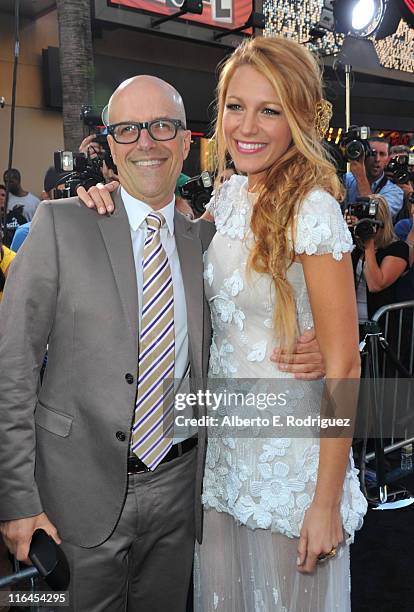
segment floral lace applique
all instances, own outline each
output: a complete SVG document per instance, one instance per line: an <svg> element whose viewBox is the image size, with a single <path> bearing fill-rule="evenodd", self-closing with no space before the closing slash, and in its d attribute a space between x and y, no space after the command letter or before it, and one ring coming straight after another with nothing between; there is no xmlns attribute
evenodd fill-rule
<svg viewBox="0 0 414 612"><path fill-rule="evenodd" d="M229 357L234 351L234 347L225 338L222 342L221 347L219 350L216 343L216 339L213 335L210 351L209 370L209 376L219 376L224 378L228 377L231 378L237 373L237 367L234 365Z"/></svg>
<svg viewBox="0 0 414 612"><path fill-rule="evenodd" d="M214 274L214 268L212 263L209 263L204 269L203 278L208 282L209 286L211 286L213 282Z"/></svg>
<svg viewBox="0 0 414 612"><path fill-rule="evenodd" d="M245 177L237 175L233 175L230 179L223 184L218 192L213 192L212 197L206 208L214 218L217 231L234 239L238 238L243 239L245 234L246 222L246 218L248 211L248 202L246 201L247 187L246 189L247 181Z"/></svg>
<svg viewBox="0 0 414 612"><path fill-rule="evenodd" d="M352 251L353 247L352 237L344 220L338 202L329 194L321 190L315 190L305 199L296 218L295 253L300 254L306 253L308 255L331 253L335 260L341 260L344 253Z"/></svg>
<svg viewBox="0 0 414 612"><path fill-rule="evenodd" d="M233 297L237 296L244 288L244 283L239 271L240 270L236 270L231 277L224 279L223 284L224 288L229 295Z"/></svg>
<svg viewBox="0 0 414 612"><path fill-rule="evenodd" d="M244 328L245 315L242 310L236 307L236 303L232 298L236 297L244 288L244 283L241 277L239 270L235 270L231 276L223 280L223 285L218 294L210 298L210 306L212 315L219 329L223 330L225 326L232 323L242 332ZM204 273L208 281L213 272L210 268L211 262L206 268Z"/></svg>
<svg viewBox="0 0 414 612"><path fill-rule="evenodd" d="M266 354L267 343L266 339L259 342L254 344L253 343L252 349L247 356L247 360L251 362L258 361L258 362L263 361L264 358Z"/></svg>
<svg viewBox="0 0 414 612"><path fill-rule="evenodd" d="M234 515L236 519L240 520L241 523L246 524L251 517L254 520L259 528L266 529L270 528L272 521L272 514L268 511L258 504L256 504L250 495L246 495L239 498L234 508Z"/></svg>
<svg viewBox="0 0 414 612"><path fill-rule="evenodd" d="M223 330L226 324L234 323L239 330L242 331L244 325L245 315L240 309L236 308L235 302L229 298L229 296L222 290L219 294L210 300L210 306L212 315L215 319L219 329Z"/></svg>
<svg viewBox="0 0 414 612"><path fill-rule="evenodd" d="M328 225L322 222L315 216L310 214L299 215L298 220L296 249L298 253L306 252L307 255L314 255L317 251L317 247L324 241L331 237L331 231Z"/></svg>
<svg viewBox="0 0 414 612"><path fill-rule="evenodd" d="M291 445L291 440L287 438L272 438L263 444L263 453L259 457L259 462L266 462L273 461L277 457L281 457L285 455L287 450Z"/></svg>

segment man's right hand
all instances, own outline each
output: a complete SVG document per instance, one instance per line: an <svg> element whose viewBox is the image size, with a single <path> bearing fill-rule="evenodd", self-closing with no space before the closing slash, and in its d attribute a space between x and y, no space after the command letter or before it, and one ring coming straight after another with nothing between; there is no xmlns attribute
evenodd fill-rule
<svg viewBox="0 0 414 612"><path fill-rule="evenodd" d="M30 565L31 562L28 556L30 546L33 533L37 529L42 529L48 533L58 545L61 541L56 528L49 520L46 514L43 512L32 517L1 522L0 525L0 532L6 545L10 552L14 555L16 559Z"/></svg>
<svg viewBox="0 0 414 612"><path fill-rule="evenodd" d="M97 185L93 186L87 191L80 185L77 190L77 195L82 202L89 208L96 208L99 214L103 215L107 213L112 213L114 210L114 205L110 194L118 188L119 184L117 181L113 181L107 184L98 183Z"/></svg>
<svg viewBox="0 0 414 612"><path fill-rule="evenodd" d="M365 159L365 154L358 159L359 160L354 160L350 161L350 170L351 172L357 180L360 178L366 178Z"/></svg>

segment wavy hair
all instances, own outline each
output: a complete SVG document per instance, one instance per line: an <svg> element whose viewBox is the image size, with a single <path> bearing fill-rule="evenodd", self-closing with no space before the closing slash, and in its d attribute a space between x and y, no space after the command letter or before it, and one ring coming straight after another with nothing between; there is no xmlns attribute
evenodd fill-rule
<svg viewBox="0 0 414 612"><path fill-rule="evenodd" d="M292 134L292 143L286 151L268 170L264 181L260 186L257 199L252 212L250 227L253 239L248 262L248 270L269 274L273 280L276 302L273 318L275 332L282 345L292 349L298 333L295 304L294 290L287 278L287 270L295 259L294 246L288 236L294 236L296 214L301 203L311 190L318 187L324 189L338 200L342 200L344 192L329 154L323 147L316 123L317 103L323 99L321 71L315 58L307 49L293 41L282 37L255 37L244 41L222 65L217 90L217 107L215 133L217 168L219 173L224 169L228 152L223 132L223 115L229 83L240 66L249 65L269 80L279 100Z"/></svg>
<svg viewBox="0 0 414 612"><path fill-rule="evenodd" d="M384 227L379 229L378 230L375 235L374 242L377 249L385 248L394 242L398 240L398 238L395 233L392 217L386 199L379 195L370 196L371 199L379 200L377 215L378 220L383 222Z"/></svg>

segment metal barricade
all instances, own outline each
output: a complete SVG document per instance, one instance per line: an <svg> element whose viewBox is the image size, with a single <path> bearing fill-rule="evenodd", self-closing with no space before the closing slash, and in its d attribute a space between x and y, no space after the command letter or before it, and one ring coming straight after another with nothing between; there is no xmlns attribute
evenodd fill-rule
<svg viewBox="0 0 414 612"><path fill-rule="evenodd" d="M414 473L411 457L404 470L397 466L392 467L387 459L396 450L409 448L414 442L413 418L414 414L414 301L407 301L384 306L377 311L369 322L364 325L364 337L360 344L362 360L362 394L366 393L360 402L360 411L365 419L361 453L359 459L361 487L369 501L382 509L405 506L414 502L407 489L389 491L390 485L396 485L402 478ZM375 471L368 472L375 477L375 495L371 495L366 484L367 468L371 461L375 461ZM368 439L373 448L367 453Z"/></svg>

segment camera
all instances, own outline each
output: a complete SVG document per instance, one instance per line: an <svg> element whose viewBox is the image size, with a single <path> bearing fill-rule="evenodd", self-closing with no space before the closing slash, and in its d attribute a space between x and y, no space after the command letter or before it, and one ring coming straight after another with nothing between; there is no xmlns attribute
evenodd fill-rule
<svg viewBox="0 0 414 612"><path fill-rule="evenodd" d="M397 155L390 160L384 171L387 177L393 182L397 184L406 184L409 182L414 180L414 172L412 172L410 167L414 166L414 152L409 154L401 154Z"/></svg>
<svg viewBox="0 0 414 612"><path fill-rule="evenodd" d="M349 205L348 210L349 215L357 218L358 220L352 227L354 237L363 243L374 236L378 228L385 227L382 221L378 220L378 210L380 202L377 198L359 197L356 202Z"/></svg>
<svg viewBox="0 0 414 612"><path fill-rule="evenodd" d="M340 148L347 161L355 161L371 156L375 156L375 151L370 146L368 139L370 136L370 128L366 126L356 127L358 126L351 126L348 132L344 133L341 139Z"/></svg>
<svg viewBox="0 0 414 612"><path fill-rule="evenodd" d="M65 151L56 151L54 154L54 165L56 172L60 174L65 173L63 182L65 186L63 190L55 190L55 197L62 198L73 197L77 195L77 187L82 186L88 189L99 182L104 182L104 178L102 172L102 166L103 160L98 156L94 158L87 157L84 153Z"/></svg>
<svg viewBox="0 0 414 612"><path fill-rule="evenodd" d="M102 152L97 150L95 156L86 155L83 153L67 151L56 151L54 154L54 162L55 170L59 173L67 173L64 182L65 186L63 190L56 190L56 197L64 198L76 196L78 187L83 186L86 190L100 182L106 182L102 172L103 164L116 173L117 171L111 155L107 139L107 127L102 125L101 113L102 109L88 105L82 105L80 113L80 119L88 129L89 134L94 133L96 142L102 146Z"/></svg>
<svg viewBox="0 0 414 612"><path fill-rule="evenodd" d="M196 216L199 216L205 212L205 206L210 200L213 189L213 180L209 172L203 171L201 174L190 179L183 185L179 189L181 196L190 201L191 206Z"/></svg>
<svg viewBox="0 0 414 612"><path fill-rule="evenodd" d="M95 107L88 105L81 106L80 119L89 130L89 134L94 133L95 135L94 140L103 147L104 151L111 157L110 150L107 142L108 128L103 124L102 115L102 109L99 107ZM113 165L112 157L109 164L107 162L108 168L111 162Z"/></svg>

